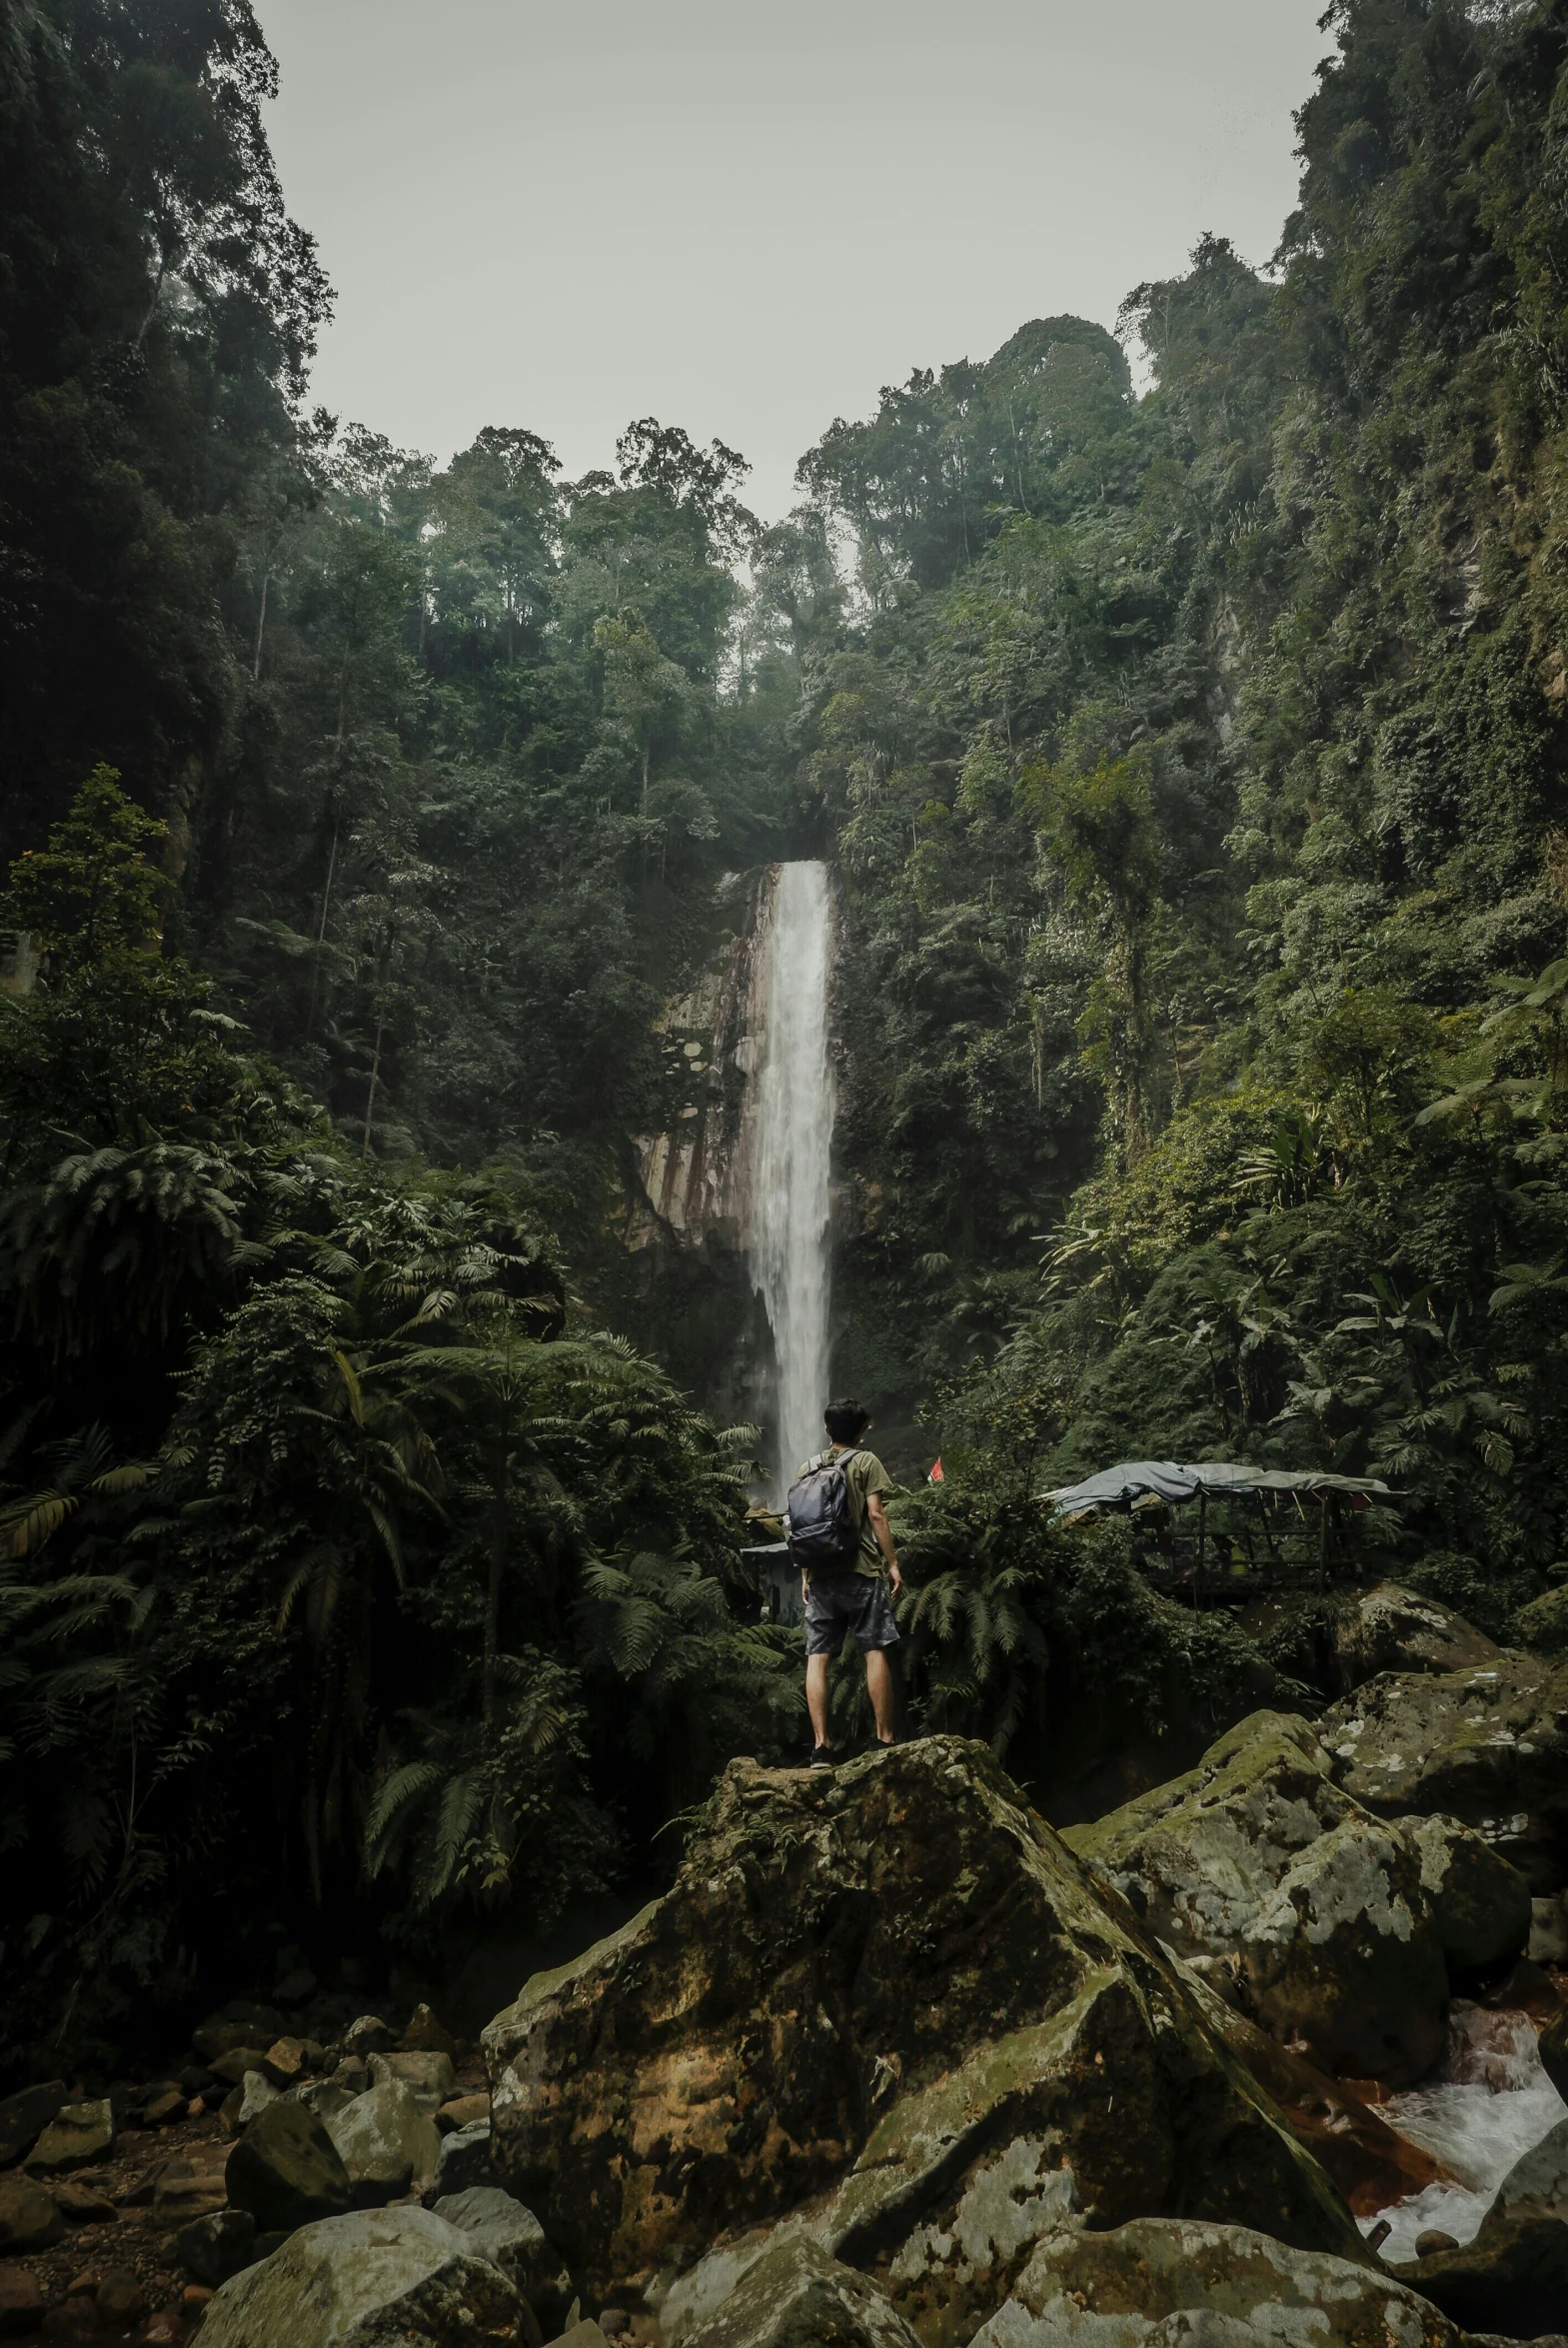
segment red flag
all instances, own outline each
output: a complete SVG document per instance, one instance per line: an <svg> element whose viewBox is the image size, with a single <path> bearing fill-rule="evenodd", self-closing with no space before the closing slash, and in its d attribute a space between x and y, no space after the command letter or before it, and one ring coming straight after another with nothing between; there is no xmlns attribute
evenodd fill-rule
<svg viewBox="0 0 1568 2348"><path fill-rule="evenodd" d="M932 1483L944 1482L944 1473L940 1456L938 1456L928 1474L927 1480Z"/></svg>

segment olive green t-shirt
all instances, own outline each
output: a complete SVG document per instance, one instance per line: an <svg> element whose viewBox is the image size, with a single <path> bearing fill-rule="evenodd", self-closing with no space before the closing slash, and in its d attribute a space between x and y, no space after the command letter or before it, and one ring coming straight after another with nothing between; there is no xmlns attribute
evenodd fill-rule
<svg viewBox="0 0 1568 2348"><path fill-rule="evenodd" d="M844 1470L851 1504L860 1532L859 1550L853 1568L854 1573L876 1579L885 1578L886 1567L871 1524L866 1503L871 1494L881 1494L890 1488L890 1479L878 1458L865 1448L828 1443L819 1456L829 1459L854 1451ZM802 1573L802 1588L809 1589L809 1573ZM797 1470L797 1477L804 1474L810 1465L808 1460Z"/></svg>

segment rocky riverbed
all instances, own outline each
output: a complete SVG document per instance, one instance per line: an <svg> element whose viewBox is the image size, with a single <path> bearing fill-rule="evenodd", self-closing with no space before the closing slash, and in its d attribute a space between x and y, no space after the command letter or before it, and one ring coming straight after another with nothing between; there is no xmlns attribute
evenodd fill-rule
<svg viewBox="0 0 1568 2348"><path fill-rule="evenodd" d="M1367 1601L1362 1650L1377 1671L1320 1722L1268 1711L1238 1723L1192 1769L1092 1824L1056 1835L981 1746L931 1737L818 1774L731 1764L669 1893L565 1967L532 1977L472 2049L453 2042L428 2007L389 2021L339 2000L225 2007L165 2077L106 2095L43 2081L0 2108L0 2333L204 2340L208 2348L638 2339L655 2348L1164 2347L1179 2336L1362 2348L1443 2348L1568 2331L1568 1920L1563 1913L1568 1676L1382 1591Z"/></svg>

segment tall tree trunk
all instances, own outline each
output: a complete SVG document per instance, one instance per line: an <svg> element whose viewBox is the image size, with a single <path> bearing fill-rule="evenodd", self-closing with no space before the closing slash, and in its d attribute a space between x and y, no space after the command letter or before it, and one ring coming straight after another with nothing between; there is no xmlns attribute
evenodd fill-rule
<svg viewBox="0 0 1568 2348"><path fill-rule="evenodd" d="M253 682L259 682L270 580L270 566L264 570L253 660Z"/></svg>
<svg viewBox="0 0 1568 2348"><path fill-rule="evenodd" d="M507 1464L504 1436L498 1439L493 1452L491 1478L492 1519L488 1566L482 1693L483 1720L487 1730L493 1725L496 1707L501 1601L508 1547Z"/></svg>
<svg viewBox="0 0 1568 2348"><path fill-rule="evenodd" d="M378 1019L373 1056L373 1062L365 1121L362 1154L366 1159L369 1155L373 1128L374 1112L379 1080L380 1061L385 1027L385 1018L381 1015Z"/></svg>
<svg viewBox="0 0 1568 2348"><path fill-rule="evenodd" d="M305 1034L307 1042L313 1032L318 1000L322 955L330 907L338 846L341 819L335 819L328 870L322 898L322 905L313 965L311 994Z"/></svg>

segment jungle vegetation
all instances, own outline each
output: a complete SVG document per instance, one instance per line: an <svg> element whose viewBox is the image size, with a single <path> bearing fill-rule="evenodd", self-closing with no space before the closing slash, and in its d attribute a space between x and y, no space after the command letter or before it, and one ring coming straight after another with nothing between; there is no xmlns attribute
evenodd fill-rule
<svg viewBox="0 0 1568 2348"><path fill-rule="evenodd" d="M628 423L611 469L574 482L526 425L499 422L444 466L310 405L309 361L332 295L275 178L261 116L276 71L246 0L0 0L5 330L0 341L0 845L10 992L0 997L0 2062L95 2062L286 1940L437 1966L498 1915L547 1922L577 1895L656 1876L726 1757L786 1751L801 1731L794 1644L760 1620L742 1559L752 1433L716 1423L624 1277L634 1136L667 1129L692 1081L655 1017L715 949L719 877L799 852L834 857L843 914L839 1155L855 1207L838 1266L839 1361L910 1477L940 1447L948 1481L904 1497L910 1722L988 1735L1045 1791L1124 1741L1207 1732L1270 1692L1313 1701L1312 1626L1271 1643L1145 1595L1116 1539L1050 1533L1035 1495L1117 1455L1229 1456L1382 1475L1401 1491L1382 1557L1498 1634L1568 1570L1561 1446L1568 1323L1568 642L1564 553L1568 465L1568 1L1337 0L1300 124L1300 199L1266 268L1205 237L1181 278L1134 289L1119 326L1034 319L987 361L916 373L805 454L794 514L766 527L745 506L745 458L648 416Z"/></svg>

